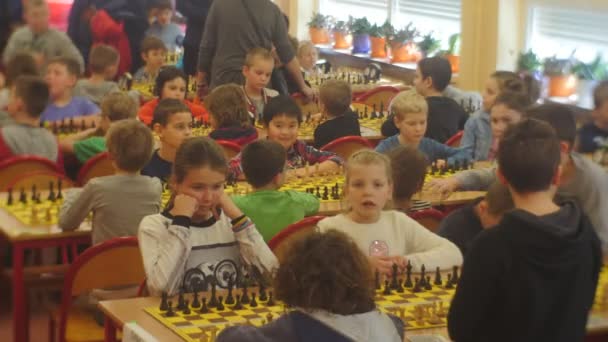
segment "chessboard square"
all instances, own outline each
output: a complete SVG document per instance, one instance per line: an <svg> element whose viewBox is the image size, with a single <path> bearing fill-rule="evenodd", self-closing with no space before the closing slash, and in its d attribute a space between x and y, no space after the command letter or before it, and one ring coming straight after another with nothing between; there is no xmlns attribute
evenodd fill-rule
<svg viewBox="0 0 608 342"><path fill-rule="evenodd" d="M238 314L231 310L227 311L219 312L217 312L217 314L223 317L226 317L237 316Z"/></svg>
<svg viewBox="0 0 608 342"><path fill-rule="evenodd" d="M266 307L262 307L258 308L255 308L251 310L258 314L270 312L270 310Z"/></svg>
<svg viewBox="0 0 608 342"><path fill-rule="evenodd" d="M241 316L245 318L246 319L254 319L259 318L259 315L254 313L250 314L245 314Z"/></svg>
<svg viewBox="0 0 608 342"><path fill-rule="evenodd" d="M202 317L199 315L195 315L197 314L193 315L183 316L183 318L189 321L195 321L202 320Z"/></svg>
<svg viewBox="0 0 608 342"><path fill-rule="evenodd" d="M175 325L177 327L184 327L193 326L193 324L189 321L180 321L178 322L174 322L173 325Z"/></svg>
<svg viewBox="0 0 608 342"><path fill-rule="evenodd" d="M229 321L227 319L222 317L223 318L216 318L206 319L210 322L215 324L220 323L225 323Z"/></svg>

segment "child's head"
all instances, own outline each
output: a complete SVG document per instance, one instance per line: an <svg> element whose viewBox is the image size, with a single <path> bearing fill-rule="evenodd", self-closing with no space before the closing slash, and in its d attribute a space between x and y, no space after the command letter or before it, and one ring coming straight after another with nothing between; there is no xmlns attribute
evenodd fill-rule
<svg viewBox="0 0 608 342"><path fill-rule="evenodd" d="M497 225L500 221L505 213L515 208L512 197L507 187L500 182L496 182L491 185L486 194L484 199L478 203L476 212L484 229Z"/></svg>
<svg viewBox="0 0 608 342"><path fill-rule="evenodd" d="M301 110L295 101L289 95L280 95L270 99L264 108L263 117L263 123L267 131L268 139L279 142L287 151L296 141L298 136L298 129L302 121L302 115Z"/></svg>
<svg viewBox="0 0 608 342"><path fill-rule="evenodd" d="M342 80L328 80L321 85L319 89L319 93L320 105L324 113L330 117L334 117L342 115L349 109L352 98L352 93L350 85L346 82Z"/></svg>
<svg viewBox="0 0 608 342"><path fill-rule="evenodd" d="M526 114L530 118L536 119L547 123L554 129L561 144L561 160L563 164L569 161L569 154L573 148L576 137L576 125L575 114L571 108L562 104L553 104L549 103L533 107L528 110Z"/></svg>
<svg viewBox="0 0 608 342"><path fill-rule="evenodd" d="M89 69L92 74L103 75L106 80L110 80L114 78L118 70L120 56L118 52L114 47L108 45L100 44L94 46L91 50L89 56Z"/></svg>
<svg viewBox="0 0 608 342"><path fill-rule="evenodd" d="M425 58L419 61L418 64L414 81L414 85L417 91L424 96L428 96L432 91L443 92L450 83L452 75L451 66L447 59L439 57L432 57L428 58Z"/></svg>
<svg viewBox="0 0 608 342"><path fill-rule="evenodd" d="M198 203L198 208L194 215L197 218L208 218L211 210L217 206L224 189L224 184L227 172L227 163L222 148L212 139L205 137L194 137L185 140L177 150L175 159L173 163L172 186L176 194L185 194L194 197Z"/></svg>
<svg viewBox="0 0 608 342"><path fill-rule="evenodd" d="M205 107L210 113L210 120L211 126L215 128L232 127L245 127L251 125L249 117L247 105L242 88L234 84L227 84L216 87L205 99Z"/></svg>
<svg viewBox="0 0 608 342"><path fill-rule="evenodd" d="M69 92L70 94L80 75L80 66L76 60L68 57L57 57L48 62L45 79L49 87L51 99L55 99Z"/></svg>
<svg viewBox="0 0 608 342"><path fill-rule="evenodd" d="M304 41L299 44L297 51L297 57L299 62L303 69L308 70L312 70L315 66L317 62L318 58L318 53L317 49L311 41Z"/></svg>
<svg viewBox="0 0 608 342"><path fill-rule="evenodd" d="M18 53L11 59L8 62L5 69L5 86L9 88L13 85L14 81L20 76L25 75L38 76L39 72L38 67L35 60L31 54L27 53Z"/></svg>
<svg viewBox="0 0 608 342"><path fill-rule="evenodd" d="M106 144L111 159L115 167L121 171L132 172L139 172L149 161L152 155L154 146L154 139L149 128L142 123L134 119L128 119L113 123L108 131Z"/></svg>
<svg viewBox="0 0 608 342"><path fill-rule="evenodd" d="M156 20L159 24L163 26L169 24L171 20L173 12L173 8L171 2L168 0L157 0L152 4L151 9L155 10L155 14Z"/></svg>
<svg viewBox="0 0 608 342"><path fill-rule="evenodd" d="M101 114L100 127L102 131L107 132L113 122L128 119L132 119L136 118L138 106L134 99L126 93L122 92L114 92L105 96L100 104L101 110Z"/></svg>
<svg viewBox="0 0 608 342"><path fill-rule="evenodd" d="M424 154L419 151L418 148L410 145L402 145L390 151L388 155L391 161L392 169L392 177L394 184L393 198L396 203L400 203L409 202L414 194L418 192L422 189L428 166L428 161Z"/></svg>
<svg viewBox="0 0 608 342"><path fill-rule="evenodd" d="M184 72L173 66L164 66L159 72L156 78L154 91L154 95L159 97L159 99L168 99L166 98L184 100L186 96L188 83L188 79Z"/></svg>
<svg viewBox="0 0 608 342"><path fill-rule="evenodd" d="M507 129L499 146L497 155L499 179L508 186L513 195L549 191L551 186L558 184L560 171L560 143L554 129L548 123L533 119L526 119Z"/></svg>
<svg viewBox="0 0 608 342"><path fill-rule="evenodd" d="M500 141L506 129L516 123L522 120L526 110L530 105L528 96L523 93L503 92L495 100L490 113L492 134L494 138Z"/></svg>
<svg viewBox="0 0 608 342"><path fill-rule="evenodd" d="M399 129L402 139L408 143L417 145L424 136L427 128L428 105L424 97L413 90L398 93L391 102L389 110L395 114L394 119L395 126Z"/></svg>
<svg viewBox="0 0 608 342"><path fill-rule="evenodd" d="M16 118L25 113L30 118L39 118L47 105L49 100L49 88L45 81L39 77L30 75L22 75L15 80L11 90L11 95L7 109L10 115L14 118Z"/></svg>
<svg viewBox="0 0 608 342"><path fill-rule="evenodd" d="M249 87L261 91L267 85L270 80L274 65L274 59L271 52L269 50L262 48L252 48L247 54L245 60L245 64L242 71L245 78L245 84Z"/></svg>
<svg viewBox="0 0 608 342"><path fill-rule="evenodd" d="M483 100L483 109L488 112L489 112L494 104L497 97L504 92L517 93L525 94L528 98L528 103L535 103L539 96L540 89L538 84L534 78L530 76L520 76L514 72L506 71L495 71L487 81L482 94Z"/></svg>
<svg viewBox="0 0 608 342"><path fill-rule="evenodd" d="M593 94L594 102L595 107L592 113L593 119L600 124L605 127L608 123L608 81L603 81L598 84L594 90Z"/></svg>
<svg viewBox="0 0 608 342"><path fill-rule="evenodd" d="M161 144L161 148L166 148L177 149L186 138L190 137L192 129L192 115L190 110L182 101L174 99L164 99L160 101L153 114L152 127L155 132L159 137Z"/></svg>
<svg viewBox="0 0 608 342"><path fill-rule="evenodd" d="M361 150L351 155L346 166L344 195L351 210L352 218L358 222L365 223L375 222L378 218L381 212L392 198L393 186L391 163L387 156L371 150Z"/></svg>
<svg viewBox="0 0 608 342"><path fill-rule="evenodd" d="M297 307L309 310L323 310L333 314L350 315L369 312L375 308L374 298L373 273L367 257L363 254L354 241L344 233L333 229L323 233L319 232L314 232L295 241L281 262L276 275L273 286L276 292L276 297L290 307Z"/></svg>
<svg viewBox="0 0 608 342"><path fill-rule="evenodd" d="M259 188L267 186L273 183L277 189L281 186L284 180L284 171L286 160L286 151L279 143L271 140L258 140L247 145L243 150L241 155L242 157L241 165L247 181L250 184L255 188Z"/></svg>
<svg viewBox="0 0 608 342"><path fill-rule="evenodd" d="M24 2L24 15L25 21L28 26L33 33L37 34L45 32L49 27L49 12L47 2L44 0L28 0Z"/></svg>
<svg viewBox="0 0 608 342"><path fill-rule="evenodd" d="M140 50L142 59L143 59L147 68L153 70L157 71L162 67L164 63L167 50L166 46L162 40L156 37L152 36L146 36L142 41Z"/></svg>

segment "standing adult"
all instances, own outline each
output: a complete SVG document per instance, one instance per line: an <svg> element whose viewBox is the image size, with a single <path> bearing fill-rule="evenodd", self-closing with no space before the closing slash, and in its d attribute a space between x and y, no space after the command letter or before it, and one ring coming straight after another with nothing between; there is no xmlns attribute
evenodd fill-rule
<svg viewBox="0 0 608 342"><path fill-rule="evenodd" d="M213 2L208 15L199 52L198 69L202 74L203 84L207 83L210 88L227 83L243 84L242 69L247 51L255 47L264 47L270 51L274 45L279 58L298 85L301 92L309 98L313 98L313 90L305 84L300 70L300 66L295 56L295 52L289 40L285 21L281 10L269 0L222 0Z"/></svg>
<svg viewBox="0 0 608 342"><path fill-rule="evenodd" d="M184 67L184 72L188 75L194 75L196 72L199 49L203 35L203 30L205 26L206 19L213 0L176 0L176 8L181 14L187 18L186 31L183 43L184 51L183 61Z"/></svg>

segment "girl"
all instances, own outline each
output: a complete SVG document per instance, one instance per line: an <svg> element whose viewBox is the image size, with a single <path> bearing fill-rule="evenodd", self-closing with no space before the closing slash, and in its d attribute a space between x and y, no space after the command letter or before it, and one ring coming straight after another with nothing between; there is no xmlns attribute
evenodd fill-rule
<svg viewBox="0 0 608 342"><path fill-rule="evenodd" d="M243 146L257 139L258 135L257 129L251 125L249 118L247 106L242 89L238 86L234 84L228 84L217 87L210 93L206 99L206 106L210 113L210 123L213 130L209 135L213 140L225 140L234 142L241 146Z"/></svg>
<svg viewBox="0 0 608 342"><path fill-rule="evenodd" d="M492 136L492 131L490 125L490 111L496 100L499 95L505 92L510 92L521 93L529 97L527 102L534 103L538 99L539 93L539 87L535 79L531 76L527 75L522 78L518 75L512 72L506 71L495 71L487 81L482 94L483 99L482 108L473 114L469 119L465 125L460 147L466 149L472 154L473 160L481 161L484 160L493 160L497 146L497 139Z"/></svg>
<svg viewBox="0 0 608 342"><path fill-rule="evenodd" d="M241 271L241 260L263 272L271 272L277 265L277 261L252 222L240 211L223 191L227 169L227 163L222 150L214 141L207 138L199 137L186 140L178 149L175 159L171 183L174 193L166 209L163 213L145 217L140 224L138 236L145 268L148 287L151 293L158 296L162 291L172 295L182 289L188 292L205 290L210 283L215 282L220 288L226 288L230 282L238 281L238 276Z"/></svg>
<svg viewBox="0 0 608 342"><path fill-rule="evenodd" d="M339 342L354 341L381 341L392 342L403 341L404 329L402 321L397 318L380 312L375 306L374 299L373 274L366 257L352 240L342 232L332 230L325 233L315 232L295 241L278 270L274 282L275 296L290 307L295 309L271 323L261 327L245 326L232 327L223 331L217 338L217 342L243 341L300 341L304 342L333 341Z"/></svg>
<svg viewBox="0 0 608 342"><path fill-rule="evenodd" d="M352 237L363 252L368 256L373 268L389 276L392 272L392 265L397 264L402 271L409 262L417 270L424 264L426 269L433 270L437 267L447 269L462 263L462 257L457 247L447 240L434 234L401 212L384 209L391 198L393 191L392 171L389 158L372 150L362 150L352 155L346 164L346 176L344 193L349 209L346 213L322 220L318 226L320 231L335 229L343 231Z"/></svg>
<svg viewBox="0 0 608 342"><path fill-rule="evenodd" d="M173 66L166 66L161 69L156 79L154 94L157 98L145 103L138 112L138 116L141 121L148 125L152 122L154 111L160 100L167 98L177 99L183 101L190 109L194 118L200 121L208 122L208 114L204 107L186 100L186 96L188 85L187 76L180 70Z"/></svg>

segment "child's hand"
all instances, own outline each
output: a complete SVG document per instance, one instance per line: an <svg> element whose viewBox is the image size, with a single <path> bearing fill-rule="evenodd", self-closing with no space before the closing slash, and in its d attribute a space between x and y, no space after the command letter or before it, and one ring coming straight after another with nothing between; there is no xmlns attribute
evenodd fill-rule
<svg viewBox="0 0 608 342"><path fill-rule="evenodd" d="M174 197L173 203L173 207L171 210L171 214L174 216L185 216L191 218L194 214L198 208L198 203L197 199L188 195L183 194L179 194Z"/></svg>
<svg viewBox="0 0 608 342"><path fill-rule="evenodd" d="M458 181L455 177L452 177L444 179L435 179L431 180L428 184L429 188L432 192L440 194L444 198L449 196L453 192L457 190L460 185Z"/></svg>
<svg viewBox="0 0 608 342"><path fill-rule="evenodd" d="M239 217L243 215L243 212L237 207L229 196L225 192L220 196L219 206L230 219L234 219ZM215 207L213 210L213 214L216 219L219 219L219 213Z"/></svg>
<svg viewBox="0 0 608 342"><path fill-rule="evenodd" d="M447 166L447 165L446 161L442 159L439 159L435 161L436 167L439 168L443 168Z"/></svg>
<svg viewBox="0 0 608 342"><path fill-rule="evenodd" d="M393 263L392 257L382 256L371 256L370 255L369 260L372 266L373 271L375 272L376 270L381 274L387 275L391 275L392 273L392 266L394 262Z"/></svg>

